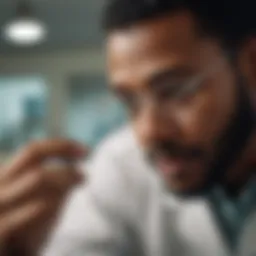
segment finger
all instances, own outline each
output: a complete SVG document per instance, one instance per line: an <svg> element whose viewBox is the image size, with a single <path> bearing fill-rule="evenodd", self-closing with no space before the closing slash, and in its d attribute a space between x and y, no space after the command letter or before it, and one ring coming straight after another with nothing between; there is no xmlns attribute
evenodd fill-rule
<svg viewBox="0 0 256 256"><path fill-rule="evenodd" d="M58 157L70 159L75 159L84 157L88 151L84 147L77 143L72 141L62 140L49 140L47 141L41 141L35 142L26 147L18 153L16 157L4 168L6 173L10 174L15 173L19 173L30 167L39 163L49 158Z"/></svg>
<svg viewBox="0 0 256 256"><path fill-rule="evenodd" d="M43 184L43 176L41 172L37 171L38 172L29 172L23 175L14 181L8 182L3 186L1 187L0 192L0 212L2 212L8 209L13 205L18 204L23 201L35 194L42 188Z"/></svg>
<svg viewBox="0 0 256 256"><path fill-rule="evenodd" d="M44 218L54 211L58 206L58 202L53 201L53 199L47 201L45 197L44 199L32 201L21 207L17 208L14 210L5 214L0 217L0 237L4 240L8 240L9 237L18 232L25 229L31 225L32 225L42 218Z"/></svg>
<svg viewBox="0 0 256 256"><path fill-rule="evenodd" d="M75 186L82 183L84 179L84 177L79 170L77 170L74 168L61 168L63 169L53 170L54 171L49 170L45 170L44 173L44 177L45 183L49 189L59 192L63 193L68 191Z"/></svg>
<svg viewBox="0 0 256 256"><path fill-rule="evenodd" d="M54 196L63 196L71 189L82 182L83 178L79 172L72 168L64 168L53 171L46 170L41 168L36 168L18 178L14 181L8 183L0 189L0 213L8 210L15 205L19 205L23 202L39 195L45 195L50 193Z"/></svg>

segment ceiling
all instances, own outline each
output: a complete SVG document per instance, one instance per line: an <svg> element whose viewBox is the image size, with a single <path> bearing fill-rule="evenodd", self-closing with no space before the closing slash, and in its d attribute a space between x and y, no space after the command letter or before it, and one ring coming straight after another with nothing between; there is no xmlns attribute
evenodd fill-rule
<svg viewBox="0 0 256 256"><path fill-rule="evenodd" d="M47 51L59 49L68 49L74 47L86 46L93 47L101 44L103 37L100 27L100 23L102 8L106 0L28 0L31 4L35 14L48 26L48 37L46 41L40 45L32 48L24 48L12 46L5 42L2 36L0 38L0 53L14 53L28 51ZM18 0L0 0L0 28L2 28L7 21L13 18L15 10L15 4Z"/></svg>

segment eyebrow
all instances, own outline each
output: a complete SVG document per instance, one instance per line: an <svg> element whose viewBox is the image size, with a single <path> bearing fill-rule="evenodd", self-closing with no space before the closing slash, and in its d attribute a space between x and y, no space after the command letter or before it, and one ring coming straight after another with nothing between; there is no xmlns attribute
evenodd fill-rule
<svg viewBox="0 0 256 256"><path fill-rule="evenodd" d="M147 83L150 88L150 89L155 90L159 89L159 86L160 82L171 78L175 79L180 78L189 77L193 75L194 74L193 70L189 67L183 66L179 67L173 68L165 68L159 71L158 71L154 74L148 79ZM128 94L130 92L129 87L130 86L125 86L125 84L109 84L109 86L108 86L112 92L113 93L117 96L120 96Z"/></svg>
<svg viewBox="0 0 256 256"><path fill-rule="evenodd" d="M158 88L160 82L169 79L173 79L190 77L194 72L190 69L192 68L184 67L180 67L176 68L171 68L164 69L151 76L151 77L148 81L148 83L152 90L153 89L157 89L157 86Z"/></svg>

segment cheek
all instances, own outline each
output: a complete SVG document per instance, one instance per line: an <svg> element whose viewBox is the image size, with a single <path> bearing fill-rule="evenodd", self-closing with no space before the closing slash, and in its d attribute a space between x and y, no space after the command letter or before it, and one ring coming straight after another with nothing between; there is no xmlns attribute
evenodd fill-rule
<svg viewBox="0 0 256 256"><path fill-rule="evenodd" d="M230 85L225 84L224 89L220 84L212 82L212 83L207 85L207 87L196 96L189 104L181 106L176 112L176 119L182 131L183 136L187 143L192 144L200 145L206 147L213 146L215 141L217 141L219 137L228 124L234 111L235 96L233 92L233 86L229 83Z"/></svg>

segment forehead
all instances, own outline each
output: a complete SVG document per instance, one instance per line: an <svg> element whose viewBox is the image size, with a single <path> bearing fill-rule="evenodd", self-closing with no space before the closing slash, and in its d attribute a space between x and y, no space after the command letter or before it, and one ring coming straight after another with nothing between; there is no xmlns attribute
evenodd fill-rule
<svg viewBox="0 0 256 256"><path fill-rule="evenodd" d="M174 14L148 21L142 22L128 29L115 31L110 34L107 41L107 61L110 79L112 83L121 83L133 78L140 79L146 78L156 70L180 66L189 65L194 68L199 63L199 59L195 59L200 48L198 32L196 22L193 16L188 12L184 11L174 15Z"/></svg>

